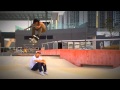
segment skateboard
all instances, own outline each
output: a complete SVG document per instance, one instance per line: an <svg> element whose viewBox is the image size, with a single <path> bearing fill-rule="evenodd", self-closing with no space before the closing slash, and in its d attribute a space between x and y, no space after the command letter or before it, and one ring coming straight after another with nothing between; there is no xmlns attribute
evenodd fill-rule
<svg viewBox="0 0 120 90"><path fill-rule="evenodd" d="M30 42L30 43L35 44L38 42L39 39L40 38L35 35L33 35L33 38L29 38Z"/></svg>

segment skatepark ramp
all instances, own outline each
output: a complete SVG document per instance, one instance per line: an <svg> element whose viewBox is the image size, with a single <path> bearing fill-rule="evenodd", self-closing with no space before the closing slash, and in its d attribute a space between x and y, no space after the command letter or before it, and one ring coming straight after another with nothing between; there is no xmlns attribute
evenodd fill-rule
<svg viewBox="0 0 120 90"><path fill-rule="evenodd" d="M0 79L120 79L120 67L112 69L111 68L99 67L78 67L71 63L65 60L55 56L41 56L46 60L47 64L48 75L42 76L40 75L38 70L36 71L31 71L29 67L29 63L32 56L3 56L1 57L0 58Z"/></svg>

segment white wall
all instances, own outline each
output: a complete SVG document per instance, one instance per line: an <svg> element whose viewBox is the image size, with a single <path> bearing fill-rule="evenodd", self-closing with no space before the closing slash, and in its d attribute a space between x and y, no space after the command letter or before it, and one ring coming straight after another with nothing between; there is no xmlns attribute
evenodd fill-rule
<svg viewBox="0 0 120 90"><path fill-rule="evenodd" d="M97 35L105 35L105 37L110 37L110 32L108 31L97 31ZM119 32L117 31L115 31L111 33L113 34L111 35L115 36L119 36Z"/></svg>
<svg viewBox="0 0 120 90"><path fill-rule="evenodd" d="M0 20L0 30L3 32L15 32L15 26L18 26L22 28L27 28L28 26L28 21L26 20ZM32 21L29 21L29 25L31 25Z"/></svg>
<svg viewBox="0 0 120 90"><path fill-rule="evenodd" d="M18 26L24 29L31 25L33 21L32 20L28 22L28 20L0 20L0 31L3 32L15 32L15 26ZM46 20L41 20L41 22L46 22ZM51 22L51 20L47 20L47 22Z"/></svg>

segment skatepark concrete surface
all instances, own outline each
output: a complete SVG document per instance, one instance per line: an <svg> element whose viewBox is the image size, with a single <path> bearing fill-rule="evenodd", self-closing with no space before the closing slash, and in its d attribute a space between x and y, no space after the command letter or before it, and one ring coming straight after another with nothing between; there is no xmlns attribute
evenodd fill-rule
<svg viewBox="0 0 120 90"><path fill-rule="evenodd" d="M66 60L60 58L56 56L41 56L46 60L47 64L48 75L42 76L40 75L38 70L36 71L31 71L29 67L29 61L32 56L0 56L0 79L119 79L120 77L120 67L114 68L110 67L92 66L87 66L79 67L74 65Z"/></svg>

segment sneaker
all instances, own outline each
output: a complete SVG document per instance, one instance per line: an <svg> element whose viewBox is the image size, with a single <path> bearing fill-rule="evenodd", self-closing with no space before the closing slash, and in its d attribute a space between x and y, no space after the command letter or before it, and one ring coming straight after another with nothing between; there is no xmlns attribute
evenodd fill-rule
<svg viewBox="0 0 120 90"><path fill-rule="evenodd" d="M36 37L39 41L39 36L37 35L36 36Z"/></svg>
<svg viewBox="0 0 120 90"><path fill-rule="evenodd" d="M28 38L31 40L33 38Z"/></svg>
<svg viewBox="0 0 120 90"><path fill-rule="evenodd" d="M48 72L44 72L44 74L48 75Z"/></svg>
<svg viewBox="0 0 120 90"><path fill-rule="evenodd" d="M36 37L36 35L33 35L33 37Z"/></svg>
<svg viewBox="0 0 120 90"><path fill-rule="evenodd" d="M42 72L41 70L40 75L44 76L43 70Z"/></svg>
<svg viewBox="0 0 120 90"><path fill-rule="evenodd" d="M31 44L33 40L32 39L32 38L29 38L30 42Z"/></svg>
<svg viewBox="0 0 120 90"><path fill-rule="evenodd" d="M34 37L32 42L34 43L37 43L37 41Z"/></svg>
<svg viewBox="0 0 120 90"><path fill-rule="evenodd" d="M37 35L33 35L33 37L37 39L38 40L39 40L39 36Z"/></svg>
<svg viewBox="0 0 120 90"><path fill-rule="evenodd" d="M28 38L31 40L28 42L33 43L37 43L37 40L33 38Z"/></svg>

